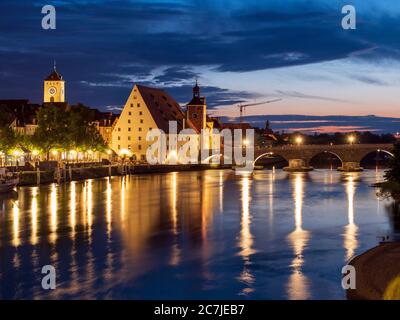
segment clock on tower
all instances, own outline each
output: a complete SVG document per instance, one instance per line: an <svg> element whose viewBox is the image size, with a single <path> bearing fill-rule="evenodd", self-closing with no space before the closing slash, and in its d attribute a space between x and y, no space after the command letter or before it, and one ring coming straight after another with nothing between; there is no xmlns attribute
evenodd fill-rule
<svg viewBox="0 0 400 320"><path fill-rule="evenodd" d="M45 79L44 84L44 103L48 103L53 102L57 103L60 102L65 102L65 83L61 75L57 72L56 68L56 64L54 64L54 68L51 74Z"/></svg>

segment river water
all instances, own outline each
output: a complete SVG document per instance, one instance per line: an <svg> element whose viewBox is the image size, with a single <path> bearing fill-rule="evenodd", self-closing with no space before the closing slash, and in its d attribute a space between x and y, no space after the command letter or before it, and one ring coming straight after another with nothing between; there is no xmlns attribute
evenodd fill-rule
<svg viewBox="0 0 400 320"><path fill-rule="evenodd" d="M389 212L390 201L379 198L371 184L382 180L382 172L368 171L347 174L329 170L318 170L308 173L286 173L282 171L256 171L253 175L240 176L229 170L203 171L117 177L35 187L20 187L15 197L3 196L0 201L0 298L49 299L197 299L345 299L345 294L341 287L341 270L348 260L378 244L378 237L390 233L392 228ZM52 265L56 272L56 289L48 291L41 287L43 265Z"/></svg>

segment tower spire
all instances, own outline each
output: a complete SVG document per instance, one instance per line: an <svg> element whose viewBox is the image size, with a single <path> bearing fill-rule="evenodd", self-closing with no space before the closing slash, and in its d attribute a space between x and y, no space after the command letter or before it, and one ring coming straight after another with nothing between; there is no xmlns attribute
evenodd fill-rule
<svg viewBox="0 0 400 320"><path fill-rule="evenodd" d="M193 97L200 97L200 89L198 85L198 77L196 77L196 83L194 87L193 88Z"/></svg>
<svg viewBox="0 0 400 320"><path fill-rule="evenodd" d="M56 60L54 60L54 68L53 66L55 72L56 70Z"/></svg>

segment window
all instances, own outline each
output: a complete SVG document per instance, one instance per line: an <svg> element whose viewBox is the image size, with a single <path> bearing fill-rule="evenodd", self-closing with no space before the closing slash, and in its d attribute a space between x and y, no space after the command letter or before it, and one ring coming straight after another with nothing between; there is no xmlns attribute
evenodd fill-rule
<svg viewBox="0 0 400 320"><path fill-rule="evenodd" d="M197 113L193 113L192 116L192 118L196 119L197 117Z"/></svg>
<svg viewBox="0 0 400 320"><path fill-rule="evenodd" d="M131 132L131 128L129 126L128 131L129 132Z"/></svg>
<svg viewBox="0 0 400 320"><path fill-rule="evenodd" d="M128 150L131 150L131 145L128 145Z"/></svg>
<svg viewBox="0 0 400 320"><path fill-rule="evenodd" d="M138 140L141 141L141 136L140 137L139 135Z"/></svg>
<svg viewBox="0 0 400 320"><path fill-rule="evenodd" d="M140 133L142 130L142 128L139 127L138 130Z"/></svg>
<svg viewBox="0 0 400 320"><path fill-rule="evenodd" d="M139 108L140 107L140 103L137 103L137 107Z"/></svg>
<svg viewBox="0 0 400 320"><path fill-rule="evenodd" d="M121 128L118 128L119 133L121 130Z"/></svg>
<svg viewBox="0 0 400 320"><path fill-rule="evenodd" d="M119 142L121 140L119 135L117 139L118 139Z"/></svg>
<svg viewBox="0 0 400 320"><path fill-rule="evenodd" d="M132 123L131 122L130 118L129 120L128 118L128 124Z"/></svg>
<svg viewBox="0 0 400 320"><path fill-rule="evenodd" d="M132 115L131 112L128 112L128 115L131 116Z"/></svg>
<svg viewBox="0 0 400 320"><path fill-rule="evenodd" d="M142 146L140 145L138 145L138 150L141 150L142 148Z"/></svg>
<svg viewBox="0 0 400 320"><path fill-rule="evenodd" d="M131 139L130 135L129 137L128 135L128 141L132 140Z"/></svg>
<svg viewBox="0 0 400 320"><path fill-rule="evenodd" d="M140 110L139 115L143 115L143 112L141 111Z"/></svg>
<svg viewBox="0 0 400 320"><path fill-rule="evenodd" d="M131 102L130 107L133 108L133 103L132 104Z"/></svg>
<svg viewBox="0 0 400 320"><path fill-rule="evenodd" d="M146 156L142 154L141 156L141 160L144 161L146 160Z"/></svg>
<svg viewBox="0 0 400 320"><path fill-rule="evenodd" d="M143 119L140 119L140 123L143 124Z"/></svg>
<svg viewBox="0 0 400 320"><path fill-rule="evenodd" d="M118 150L122 149L121 148L119 144L118 146Z"/></svg>

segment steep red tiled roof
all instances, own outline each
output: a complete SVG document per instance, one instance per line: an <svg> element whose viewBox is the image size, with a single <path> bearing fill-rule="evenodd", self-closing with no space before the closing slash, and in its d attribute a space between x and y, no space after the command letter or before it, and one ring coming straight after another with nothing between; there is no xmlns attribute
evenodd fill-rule
<svg viewBox="0 0 400 320"><path fill-rule="evenodd" d="M178 127L178 132L183 129L183 124L185 121L185 127L190 128L194 130L198 133L197 129L194 126L188 119L187 121L185 114L177 102L163 90L147 87L140 85L136 85L136 86L144 100L153 118L156 123L157 127L167 133L169 132L169 121L177 121Z"/></svg>

